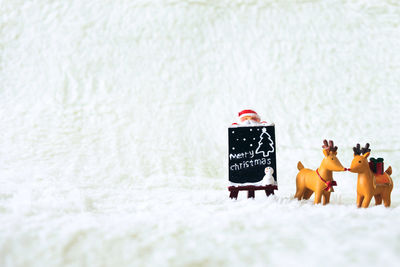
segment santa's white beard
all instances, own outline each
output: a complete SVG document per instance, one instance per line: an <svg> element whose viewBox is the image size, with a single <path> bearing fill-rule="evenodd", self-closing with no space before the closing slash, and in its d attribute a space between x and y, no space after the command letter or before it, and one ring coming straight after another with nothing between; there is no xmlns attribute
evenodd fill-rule
<svg viewBox="0 0 400 267"><path fill-rule="evenodd" d="M260 123L254 120L246 120L242 122L239 122L239 125L259 125Z"/></svg>

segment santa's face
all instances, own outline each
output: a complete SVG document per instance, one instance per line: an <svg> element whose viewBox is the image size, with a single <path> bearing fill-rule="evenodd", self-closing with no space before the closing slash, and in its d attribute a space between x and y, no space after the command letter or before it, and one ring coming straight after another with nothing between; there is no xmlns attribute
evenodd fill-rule
<svg viewBox="0 0 400 267"><path fill-rule="evenodd" d="M256 125L260 123L260 119L256 116L244 116L239 119L239 124L244 125Z"/></svg>

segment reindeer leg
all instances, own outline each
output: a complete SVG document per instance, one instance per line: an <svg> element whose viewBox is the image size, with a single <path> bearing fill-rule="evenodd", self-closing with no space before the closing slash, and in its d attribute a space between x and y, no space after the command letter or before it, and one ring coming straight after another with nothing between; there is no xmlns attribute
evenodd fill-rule
<svg viewBox="0 0 400 267"><path fill-rule="evenodd" d="M316 191L315 193L315 197L314 204L320 204L321 202L322 192L320 191Z"/></svg>
<svg viewBox="0 0 400 267"><path fill-rule="evenodd" d="M390 207L391 203L391 197L390 192L388 193L386 193L383 197L384 206L386 207Z"/></svg>
<svg viewBox="0 0 400 267"><path fill-rule="evenodd" d="M371 200L372 199L372 195L366 195L364 199L361 206L364 208L368 208Z"/></svg>
<svg viewBox="0 0 400 267"><path fill-rule="evenodd" d="M305 199L309 199L314 192L313 191L309 189L305 189L305 191L303 197Z"/></svg>
<svg viewBox="0 0 400 267"><path fill-rule="evenodd" d="M323 195L323 205L329 204L330 200L330 197L331 193L329 192L324 192Z"/></svg>
<svg viewBox="0 0 400 267"><path fill-rule="evenodd" d="M382 196L383 195L379 194L374 196L375 200L375 205L381 205L382 203Z"/></svg>
<svg viewBox="0 0 400 267"><path fill-rule="evenodd" d="M296 193L294 197L298 199L299 200L301 200L303 196L305 189L304 187L298 187Z"/></svg>
<svg viewBox="0 0 400 267"><path fill-rule="evenodd" d="M364 198L365 197L357 193L357 199L356 203L358 208L360 208Z"/></svg>

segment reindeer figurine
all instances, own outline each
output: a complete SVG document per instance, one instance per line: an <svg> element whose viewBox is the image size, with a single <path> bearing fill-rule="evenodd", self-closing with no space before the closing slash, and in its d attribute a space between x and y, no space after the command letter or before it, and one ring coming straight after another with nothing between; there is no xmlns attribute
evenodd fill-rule
<svg viewBox="0 0 400 267"><path fill-rule="evenodd" d="M391 192L393 188L393 181L390 176L392 173L392 168L389 166L387 170L382 174L374 174L371 170L368 161L368 157L370 154L369 143L367 143L364 148L360 148L360 144L357 144L353 149L354 153L354 157L351 164L349 171L354 173L358 173L357 188L357 207L361 207L366 208L368 207L373 196L375 199L375 204L378 205L382 204L382 199L385 207L389 207L391 203Z"/></svg>
<svg viewBox="0 0 400 267"><path fill-rule="evenodd" d="M296 178L296 192L295 196L298 200L305 199L309 199L314 192L315 196L314 204L318 204L321 203L321 199L323 195L323 205L328 204L330 200L330 196L331 192L334 192L333 187L337 185L333 178L332 171L344 171L348 169L344 168L336 156L338 147L334 145L333 141L331 139L330 141L324 140L322 148L323 148L324 159L323 159L319 168L314 171L314 170L304 168L303 164L299 160L297 167L299 171Z"/></svg>

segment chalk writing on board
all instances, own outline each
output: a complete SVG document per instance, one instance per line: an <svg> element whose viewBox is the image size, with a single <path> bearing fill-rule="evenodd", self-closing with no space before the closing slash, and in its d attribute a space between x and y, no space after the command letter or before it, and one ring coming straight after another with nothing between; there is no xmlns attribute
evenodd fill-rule
<svg viewBox="0 0 400 267"><path fill-rule="evenodd" d="M267 131L266 128L263 128L260 136L260 140L258 143L258 148L257 146L256 153L258 154L262 153L264 157L268 157L270 153L274 152L274 143Z"/></svg>

